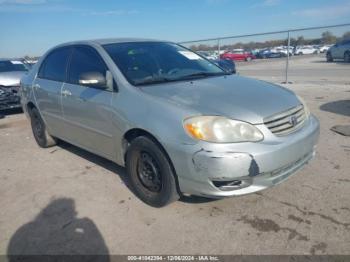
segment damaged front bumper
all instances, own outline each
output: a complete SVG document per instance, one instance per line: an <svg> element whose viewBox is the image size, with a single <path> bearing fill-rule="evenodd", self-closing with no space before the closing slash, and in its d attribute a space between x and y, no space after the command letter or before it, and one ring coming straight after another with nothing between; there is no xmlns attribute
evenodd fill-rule
<svg viewBox="0 0 350 262"><path fill-rule="evenodd" d="M210 197L220 197L240 195L256 192L273 186L283 181L306 165L310 159L311 160L315 153L315 148L319 135L319 122L315 117L311 116L306 122L304 127L293 133L283 137L278 137L274 135L263 125L259 126L265 137L264 141L257 143L215 144L211 143L201 142L195 145L188 145L172 146L167 150L173 162L176 171L178 175L180 189L184 194L198 195Z"/></svg>
<svg viewBox="0 0 350 262"><path fill-rule="evenodd" d="M10 109L21 108L20 97L18 91L19 91L19 87L6 87L0 86L0 110L5 110Z"/></svg>

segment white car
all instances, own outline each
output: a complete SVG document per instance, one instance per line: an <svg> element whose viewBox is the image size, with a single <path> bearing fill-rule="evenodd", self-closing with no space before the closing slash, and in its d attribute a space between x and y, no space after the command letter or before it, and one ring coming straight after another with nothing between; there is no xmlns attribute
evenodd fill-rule
<svg viewBox="0 0 350 262"><path fill-rule="evenodd" d="M325 51L329 51L327 50L333 45L322 45L320 46L319 47L319 51L322 53L327 52Z"/></svg>
<svg viewBox="0 0 350 262"><path fill-rule="evenodd" d="M206 51L197 51L197 53L210 60L214 60L218 59L218 57L217 54L216 56L214 52Z"/></svg>
<svg viewBox="0 0 350 262"><path fill-rule="evenodd" d="M295 55L313 54L318 54L320 52L319 49L316 48L312 46L297 46L294 52Z"/></svg>
<svg viewBox="0 0 350 262"><path fill-rule="evenodd" d="M287 57L288 51L288 47L286 46L282 46L280 47L276 47L271 49L271 52L278 53L282 53L286 55ZM289 54L290 56L293 55L293 47L290 47L289 50Z"/></svg>

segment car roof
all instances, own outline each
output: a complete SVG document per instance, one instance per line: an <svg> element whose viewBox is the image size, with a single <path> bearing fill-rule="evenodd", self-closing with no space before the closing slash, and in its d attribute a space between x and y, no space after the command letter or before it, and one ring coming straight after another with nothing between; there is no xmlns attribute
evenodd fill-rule
<svg viewBox="0 0 350 262"><path fill-rule="evenodd" d="M84 40L76 41L64 43L59 45L60 46L76 45L81 44L93 44L104 45L118 43L137 42L166 42L166 41L150 39L136 38L108 38L106 39L102 39Z"/></svg>

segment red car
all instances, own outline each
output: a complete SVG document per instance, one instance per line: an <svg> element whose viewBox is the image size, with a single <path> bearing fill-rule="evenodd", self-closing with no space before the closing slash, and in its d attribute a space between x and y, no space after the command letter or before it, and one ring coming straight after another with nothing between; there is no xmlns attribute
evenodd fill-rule
<svg viewBox="0 0 350 262"><path fill-rule="evenodd" d="M256 59L256 57L252 54L243 50L234 50L225 53L221 55L220 56L221 59L227 59L237 61L251 61L252 59Z"/></svg>

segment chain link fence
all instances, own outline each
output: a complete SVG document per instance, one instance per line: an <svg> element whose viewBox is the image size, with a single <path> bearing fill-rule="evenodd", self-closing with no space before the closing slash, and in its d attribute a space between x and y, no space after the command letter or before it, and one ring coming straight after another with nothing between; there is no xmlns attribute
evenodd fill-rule
<svg viewBox="0 0 350 262"><path fill-rule="evenodd" d="M197 52L210 59L231 59L235 61L237 70L239 74L253 77L273 82L288 83L307 81L319 81L326 78L330 81L350 81L350 63L347 63L347 51L350 55L350 23L343 24L315 27L302 28L270 32L222 37L180 42L180 44ZM338 61L334 57L328 60L339 65L338 69L332 68L332 72L328 72L328 67L324 65L327 61L327 53L331 46L336 46L332 48L333 57L337 55Z"/></svg>

